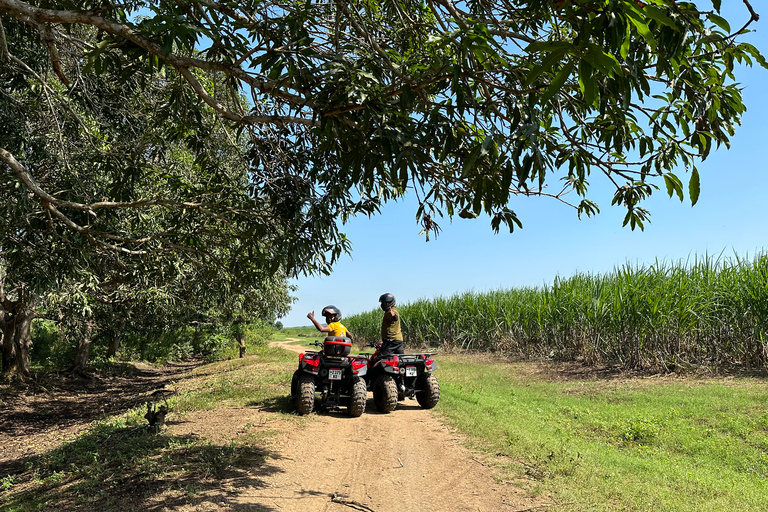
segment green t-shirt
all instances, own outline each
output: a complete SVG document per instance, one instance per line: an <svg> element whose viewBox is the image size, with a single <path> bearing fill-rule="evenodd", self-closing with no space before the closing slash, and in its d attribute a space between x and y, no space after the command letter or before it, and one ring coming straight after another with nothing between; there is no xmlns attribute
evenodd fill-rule
<svg viewBox="0 0 768 512"><path fill-rule="evenodd" d="M381 334L382 341L394 340L403 341L403 336L401 328L399 314L396 308L392 307L390 311L395 314L393 315L385 314L382 321Z"/></svg>

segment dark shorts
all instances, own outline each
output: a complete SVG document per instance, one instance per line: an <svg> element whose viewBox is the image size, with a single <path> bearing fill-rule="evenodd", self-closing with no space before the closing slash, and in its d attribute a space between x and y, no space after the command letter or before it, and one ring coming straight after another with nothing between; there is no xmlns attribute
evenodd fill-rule
<svg viewBox="0 0 768 512"><path fill-rule="evenodd" d="M383 341L380 351L380 355L387 355L404 354L404 345L403 341L399 340L390 340L388 341Z"/></svg>

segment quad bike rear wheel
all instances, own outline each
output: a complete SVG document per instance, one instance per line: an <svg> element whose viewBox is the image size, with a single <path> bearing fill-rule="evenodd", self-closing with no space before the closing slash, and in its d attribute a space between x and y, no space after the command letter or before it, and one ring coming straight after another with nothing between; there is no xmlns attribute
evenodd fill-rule
<svg viewBox="0 0 768 512"><path fill-rule="evenodd" d="M435 407L439 401L440 395L440 388L437 379L431 374L425 374L419 378L418 387L416 394L417 401L422 408L426 409L430 409Z"/></svg>
<svg viewBox="0 0 768 512"><path fill-rule="evenodd" d="M378 411L384 413L388 413L394 410L397 404L398 394L397 387L393 377L389 375L383 375L378 378L374 384L373 391L374 403Z"/></svg>
<svg viewBox="0 0 768 512"><path fill-rule="evenodd" d="M349 399L348 414L352 417L358 417L362 415L365 410L367 395L367 387L365 382L363 379L357 378L352 385L351 395Z"/></svg>
<svg viewBox="0 0 768 512"><path fill-rule="evenodd" d="M296 409L300 415L304 415L309 414L313 411L315 399L315 382L313 377L307 374L303 374L298 378L297 397Z"/></svg>

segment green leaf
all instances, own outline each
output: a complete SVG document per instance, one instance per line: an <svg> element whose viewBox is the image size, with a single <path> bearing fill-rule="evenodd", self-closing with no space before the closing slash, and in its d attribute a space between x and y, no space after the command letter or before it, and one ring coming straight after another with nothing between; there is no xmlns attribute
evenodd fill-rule
<svg viewBox="0 0 768 512"><path fill-rule="evenodd" d="M483 140L482 145L482 150L481 155L484 156L490 153L495 146L495 141L493 136L489 135Z"/></svg>
<svg viewBox="0 0 768 512"><path fill-rule="evenodd" d="M483 196L482 181L478 181L474 192L475 194L472 205L473 212L478 215L482 212Z"/></svg>
<svg viewBox="0 0 768 512"><path fill-rule="evenodd" d="M657 46L655 39L643 17L636 8L627 12L628 20L634 25L641 37L647 41L651 48L655 50Z"/></svg>
<svg viewBox="0 0 768 512"><path fill-rule="evenodd" d="M163 44L161 50L162 54L166 56L170 54L173 50L174 41L173 37L169 35L164 38Z"/></svg>
<svg viewBox="0 0 768 512"><path fill-rule="evenodd" d="M663 175L667 191L669 197L672 197L673 193L677 195L680 201L683 201L684 197L683 192L683 186L681 181L674 173L668 173Z"/></svg>
<svg viewBox="0 0 768 512"><path fill-rule="evenodd" d="M607 53L597 46L591 46L588 52L584 57L585 60L591 64L597 69L608 76L612 76L615 74L620 74L622 71L621 66L617 59L611 54Z"/></svg>
<svg viewBox="0 0 768 512"><path fill-rule="evenodd" d="M742 43L737 46L738 49L744 51L752 56L763 68L768 69L768 62L765 58L759 51L756 47L748 43Z"/></svg>
<svg viewBox="0 0 768 512"><path fill-rule="evenodd" d="M559 50L566 50L572 48L573 46L570 42L566 41L547 41L545 42L535 42L528 45L524 50L529 54L541 52L551 52Z"/></svg>
<svg viewBox="0 0 768 512"><path fill-rule="evenodd" d="M661 24L674 28L678 28L676 24L672 19L667 16L665 12L658 8L657 7L648 5L644 7L643 11L645 15L649 18L654 20Z"/></svg>
<svg viewBox="0 0 768 512"><path fill-rule="evenodd" d="M731 33L731 29L730 25L726 19L718 15L714 14L709 14L709 20L722 29L727 33Z"/></svg>
<svg viewBox="0 0 768 512"><path fill-rule="evenodd" d="M596 89L596 83L592 71L592 67L589 63L582 61L579 67L579 85L584 98L585 103L589 106L593 106L595 101Z"/></svg>
<svg viewBox="0 0 768 512"><path fill-rule="evenodd" d="M546 103L552 99L561 89L572 72L575 66L575 62L568 62L563 67L549 86L542 98L542 103Z"/></svg>
<svg viewBox="0 0 768 512"><path fill-rule="evenodd" d="M689 194L691 201L691 205L694 206L697 202L699 198L700 192L700 177L697 168L693 167L692 173L691 177L689 181Z"/></svg>
<svg viewBox="0 0 768 512"><path fill-rule="evenodd" d="M482 145L479 144L474 147L465 161L462 170L462 175L466 177L469 173L475 166L477 159L480 157L482 149Z"/></svg>
<svg viewBox="0 0 768 512"><path fill-rule="evenodd" d="M561 60L563 56L567 53L569 48L560 48L548 55L542 62L541 66L532 70L528 75L524 83L524 86L529 86L542 74L549 71L555 64Z"/></svg>
<svg viewBox="0 0 768 512"><path fill-rule="evenodd" d="M625 32L623 35L623 39L619 51L622 59L626 59L629 53L631 38L631 25L627 23Z"/></svg>

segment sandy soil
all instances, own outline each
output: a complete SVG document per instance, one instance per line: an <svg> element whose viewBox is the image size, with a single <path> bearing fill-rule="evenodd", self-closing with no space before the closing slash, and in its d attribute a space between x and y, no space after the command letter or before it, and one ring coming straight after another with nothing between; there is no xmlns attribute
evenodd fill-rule
<svg viewBox="0 0 768 512"><path fill-rule="evenodd" d="M506 482L496 482L492 470L462 445L452 433L429 413L414 405L399 406L393 413L384 415L369 411L358 419L332 414L321 415L306 428L288 433L277 448L281 458L272 461L277 470L251 489L240 489L239 503L265 507L269 510L294 511L339 511L352 509L384 512L429 510L436 511L513 511L529 509L532 505L520 488Z"/></svg>

